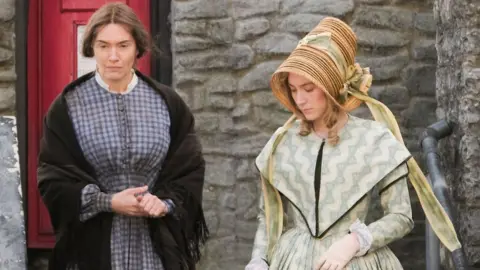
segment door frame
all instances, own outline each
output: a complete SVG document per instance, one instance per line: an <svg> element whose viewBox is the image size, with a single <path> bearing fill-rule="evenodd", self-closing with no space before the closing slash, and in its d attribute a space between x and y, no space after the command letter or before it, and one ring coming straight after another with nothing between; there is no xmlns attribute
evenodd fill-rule
<svg viewBox="0 0 480 270"><path fill-rule="evenodd" d="M31 209L37 209L38 195L36 186L29 186L29 176L36 172L36 161L39 144L34 138L38 136L40 121L38 116L39 106L39 92L36 86L40 84L39 70L41 57L40 53L41 35L41 20L42 12L40 3L45 0L22 0L16 1L15 28L16 41L15 48L15 69L17 76L15 85L16 97L16 109L18 141L19 145L20 174L22 186L24 216L25 220L25 228L27 235L27 248L52 248L54 244L54 236L40 236L38 230L38 214ZM161 83L170 86L172 82L172 61L170 44L171 34L171 28L169 17L171 10L171 0L150 0L150 32L154 38L154 43L161 51L161 55L151 54L150 63L150 76Z"/></svg>

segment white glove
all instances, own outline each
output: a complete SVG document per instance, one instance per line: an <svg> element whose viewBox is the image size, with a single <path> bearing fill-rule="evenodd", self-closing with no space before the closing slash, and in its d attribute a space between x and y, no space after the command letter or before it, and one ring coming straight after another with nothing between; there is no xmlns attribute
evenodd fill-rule
<svg viewBox="0 0 480 270"><path fill-rule="evenodd" d="M339 270L344 269L346 265L347 265L360 249L360 245L357 236L353 233L346 235L342 238L332 244L329 248L320 258L315 268L317 270Z"/></svg>
<svg viewBox="0 0 480 270"><path fill-rule="evenodd" d="M254 258L246 265L245 270L268 270L269 268L268 264L262 259L260 258Z"/></svg>

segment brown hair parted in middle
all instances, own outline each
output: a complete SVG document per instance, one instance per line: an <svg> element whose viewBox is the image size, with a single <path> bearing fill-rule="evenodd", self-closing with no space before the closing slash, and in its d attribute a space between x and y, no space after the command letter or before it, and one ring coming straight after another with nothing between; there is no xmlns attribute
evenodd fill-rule
<svg viewBox="0 0 480 270"><path fill-rule="evenodd" d="M338 144L339 138L337 132L333 129L337 123L339 113L342 109L334 101L329 98L325 98L326 106L325 111L322 116L322 119L328 129L328 134L327 140L329 144L334 145ZM313 130L313 122L306 120L303 114L298 107L293 99L290 87L289 88L288 77L289 73L283 72L278 74L277 78L281 81L283 86L282 89L287 92L285 94L289 101L292 107L293 111L297 118L301 120L300 125L299 136L306 136L310 134Z"/></svg>
<svg viewBox="0 0 480 270"><path fill-rule="evenodd" d="M112 23L123 25L127 27L135 42L138 51L137 58L141 57L152 49L152 40L150 35L134 11L127 5L123 3L108 3L101 7L92 15L87 24L83 39L82 50L83 57L94 57L93 45L100 28Z"/></svg>

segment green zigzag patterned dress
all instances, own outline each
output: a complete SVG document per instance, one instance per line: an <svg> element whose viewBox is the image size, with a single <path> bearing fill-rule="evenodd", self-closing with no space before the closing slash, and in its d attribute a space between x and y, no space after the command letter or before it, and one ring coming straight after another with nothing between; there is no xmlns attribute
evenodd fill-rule
<svg viewBox="0 0 480 270"><path fill-rule="evenodd" d="M412 214L407 183L408 170L406 162L411 156L409 152L382 123L361 119L350 115L347 123L339 133L340 141L338 145L332 147L313 133L305 137L299 136L299 121L295 122L279 143L273 156L272 179L268 179L268 158L278 130L256 159L256 164L261 174L282 196L284 203L282 209L287 212L289 227L282 227L280 237L269 250L268 237L266 222L274 209L265 209L263 195L260 200L259 225L256 233L252 257L262 258L269 262L270 270L311 270L321 256L333 242L348 233L349 227L356 221L365 222L372 199L373 192L378 192L384 213L383 217L367 225L373 237L372 245L366 254L355 258L347 265L346 269L402 269L400 262L387 245L409 233L413 227Z"/></svg>

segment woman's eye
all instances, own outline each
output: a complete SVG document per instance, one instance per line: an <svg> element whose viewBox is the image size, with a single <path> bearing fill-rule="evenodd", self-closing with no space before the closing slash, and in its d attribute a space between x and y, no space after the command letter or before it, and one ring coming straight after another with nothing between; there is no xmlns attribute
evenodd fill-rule
<svg viewBox="0 0 480 270"><path fill-rule="evenodd" d="M309 88L304 90L307 92L310 92L314 90L313 88Z"/></svg>

